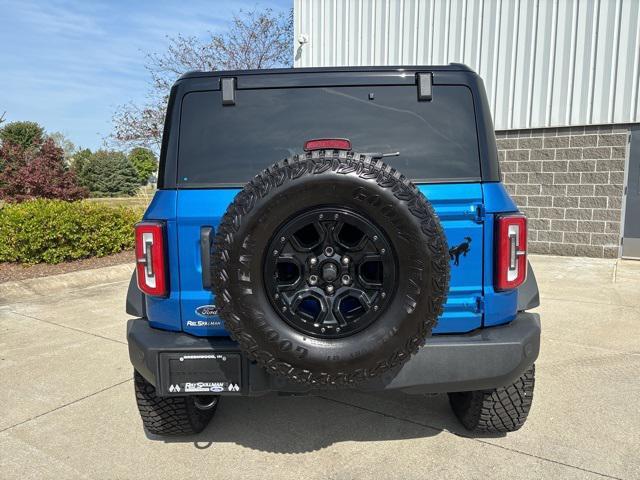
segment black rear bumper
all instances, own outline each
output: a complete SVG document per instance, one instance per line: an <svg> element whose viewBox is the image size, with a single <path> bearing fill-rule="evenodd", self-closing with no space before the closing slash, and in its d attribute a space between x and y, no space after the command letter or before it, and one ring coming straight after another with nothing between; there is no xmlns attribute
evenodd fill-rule
<svg viewBox="0 0 640 480"><path fill-rule="evenodd" d="M538 357L540 342L540 320L538 314L524 312L518 314L515 320L506 325L482 329L463 335L440 335L429 338L423 348L401 367L378 378L359 385L358 389L369 391L400 390L410 393L437 393L489 389L507 385L516 380ZM168 385L158 385L160 366L160 353L240 353L237 344L228 338L202 338L179 332L171 332L151 328L145 318L128 321L127 332L130 358L134 368L156 387L160 396L167 393ZM307 392L309 388L269 374L262 368L242 355L242 395L260 395L270 392Z"/></svg>

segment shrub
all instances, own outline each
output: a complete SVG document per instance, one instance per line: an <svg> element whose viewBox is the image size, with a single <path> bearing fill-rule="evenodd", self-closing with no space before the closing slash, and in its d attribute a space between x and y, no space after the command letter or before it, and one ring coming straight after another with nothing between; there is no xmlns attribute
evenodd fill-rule
<svg viewBox="0 0 640 480"><path fill-rule="evenodd" d="M17 262L31 264L43 262L54 263L94 256L104 256L134 247L134 224L141 219L142 210L125 207L115 207L87 201L69 202L54 200L36 199L17 204L6 204L0 208L0 262Z"/></svg>
<svg viewBox="0 0 640 480"><path fill-rule="evenodd" d="M117 151L98 150L92 154L85 160L79 173L80 182L85 187L89 189L92 195L104 197L123 196L130 196L134 194L140 185L138 177L138 172L127 158L124 153Z"/></svg>

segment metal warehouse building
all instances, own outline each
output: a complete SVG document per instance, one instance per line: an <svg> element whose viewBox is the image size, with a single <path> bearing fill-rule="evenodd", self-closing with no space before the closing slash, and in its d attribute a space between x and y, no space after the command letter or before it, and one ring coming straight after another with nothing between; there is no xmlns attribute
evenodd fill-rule
<svg viewBox="0 0 640 480"><path fill-rule="evenodd" d="M599 257L640 257L640 0L294 0L295 66L422 65L464 63L479 73L484 80L493 114L504 182L521 209L529 216L529 247L531 252Z"/></svg>

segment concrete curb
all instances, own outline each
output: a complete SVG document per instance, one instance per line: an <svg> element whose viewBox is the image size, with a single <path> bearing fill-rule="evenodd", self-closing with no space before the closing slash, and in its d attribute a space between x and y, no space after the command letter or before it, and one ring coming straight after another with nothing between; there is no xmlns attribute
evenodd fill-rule
<svg viewBox="0 0 640 480"><path fill-rule="evenodd" d="M73 272L24 280L7 282L0 284L0 305L5 305L11 303L25 302L32 298L65 293L75 290L129 280L135 266L131 262L117 265Z"/></svg>

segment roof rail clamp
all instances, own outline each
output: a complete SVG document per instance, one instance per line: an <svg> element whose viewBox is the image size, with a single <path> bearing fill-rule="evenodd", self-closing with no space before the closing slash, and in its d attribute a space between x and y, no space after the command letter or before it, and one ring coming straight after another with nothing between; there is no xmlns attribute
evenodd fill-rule
<svg viewBox="0 0 640 480"><path fill-rule="evenodd" d="M428 72L422 73L417 73L418 95L418 100L423 101L428 101L432 100L432 91L433 77L432 73Z"/></svg>
<svg viewBox="0 0 640 480"><path fill-rule="evenodd" d="M235 105L235 99L236 79L233 77L221 77L222 102L223 105Z"/></svg>

